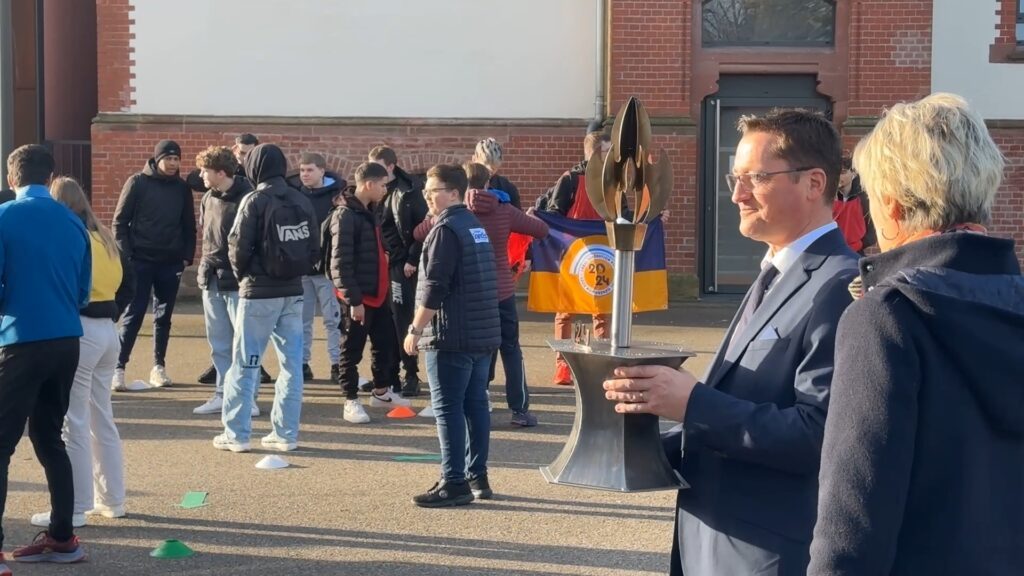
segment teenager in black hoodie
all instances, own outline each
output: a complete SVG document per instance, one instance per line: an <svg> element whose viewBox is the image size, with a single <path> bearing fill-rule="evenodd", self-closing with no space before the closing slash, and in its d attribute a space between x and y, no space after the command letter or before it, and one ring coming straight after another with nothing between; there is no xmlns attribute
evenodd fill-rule
<svg viewBox="0 0 1024 576"><path fill-rule="evenodd" d="M320 308L327 339L327 348L331 369L331 380L339 386L339 366L341 349L340 308L330 280L317 262L317 266L312 267L302 281L304 290L303 313L304 336L303 345L303 377L308 382L314 378L310 367L313 336L313 325L316 309ZM312 203L316 216L316 228L321 229L347 185L346 180L333 172L326 171L326 159L318 153L303 153L299 161L299 174L289 177L287 182L306 196Z"/></svg>
<svg viewBox="0 0 1024 576"><path fill-rule="evenodd" d="M154 313L154 363L148 383L155 387L171 386L172 381L165 370L165 360L170 334L172 316L183 270L193 262L196 245L196 222L191 189L179 175L181 148L175 141L163 140L155 146L154 155L140 172L130 177L124 185L114 215L113 230L120 250L131 260L136 279L136 292L121 321L120 333L121 349L113 384L114 390L125 390L124 370L129 361L140 328L152 296Z"/></svg>

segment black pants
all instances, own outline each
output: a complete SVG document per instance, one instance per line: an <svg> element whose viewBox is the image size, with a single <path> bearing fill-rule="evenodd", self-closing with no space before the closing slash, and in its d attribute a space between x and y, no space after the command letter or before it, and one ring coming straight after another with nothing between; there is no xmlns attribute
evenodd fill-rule
<svg viewBox="0 0 1024 576"><path fill-rule="evenodd" d="M136 283L135 297L126 309L122 318L119 331L121 348L117 367L123 369L128 363L140 329L152 297L152 306L154 318L154 365L164 366L171 329L171 320L184 266L183 262L173 263L157 263L142 261L133 261Z"/></svg>
<svg viewBox="0 0 1024 576"><path fill-rule="evenodd" d="M342 329L346 335L343 340L340 364L340 380L347 399L356 399L358 395L358 364L362 361L364 348L368 337L371 343L371 372L375 389L391 388L396 391L400 390L397 360L397 344L389 307L385 305L379 308L364 307L365 313L363 323L352 321L350 308L342 303Z"/></svg>
<svg viewBox="0 0 1024 576"><path fill-rule="evenodd" d="M29 427L29 436L38 459L44 468L51 499L50 537L62 542L73 537L72 519L74 503L74 490L71 466L61 434L79 358L79 338L65 338L0 347L0 517L5 509L10 459L24 431L27 420ZM0 550L3 545L3 532L0 526Z"/></svg>
<svg viewBox="0 0 1024 576"><path fill-rule="evenodd" d="M415 301L417 278L415 274L411 277L407 278L404 273L404 261L400 266L390 268L391 293L390 304L391 312L397 337L399 358L404 369L406 380L418 379L418 369L417 356L411 356L406 353L402 344L415 315Z"/></svg>

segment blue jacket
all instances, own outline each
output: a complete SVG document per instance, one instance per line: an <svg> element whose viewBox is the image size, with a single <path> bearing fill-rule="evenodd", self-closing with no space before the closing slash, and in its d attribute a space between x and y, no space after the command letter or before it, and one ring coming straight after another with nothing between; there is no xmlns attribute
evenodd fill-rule
<svg viewBox="0 0 1024 576"><path fill-rule="evenodd" d="M91 285L92 261L88 235L81 220L64 206L51 198L46 187L34 185L18 189L16 201L0 205L0 347L16 344L82 336L79 309L88 303Z"/></svg>

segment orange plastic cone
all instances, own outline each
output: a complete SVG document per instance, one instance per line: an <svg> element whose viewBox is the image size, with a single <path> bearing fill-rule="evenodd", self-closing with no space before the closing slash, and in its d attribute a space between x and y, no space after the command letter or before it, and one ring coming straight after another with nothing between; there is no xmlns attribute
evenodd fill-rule
<svg viewBox="0 0 1024 576"><path fill-rule="evenodd" d="M387 417L397 419L402 419L413 418L416 416L416 412L411 409L410 407L400 406L395 408L386 414Z"/></svg>

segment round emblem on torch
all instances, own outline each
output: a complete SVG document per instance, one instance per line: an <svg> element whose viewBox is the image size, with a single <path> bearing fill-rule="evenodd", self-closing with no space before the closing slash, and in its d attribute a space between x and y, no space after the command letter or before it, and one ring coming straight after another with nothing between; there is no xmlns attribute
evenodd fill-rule
<svg viewBox="0 0 1024 576"><path fill-rule="evenodd" d="M607 244L607 238L603 236L590 236L578 239L569 246L566 259L570 262L570 271L584 291L592 296L606 296L612 293L613 289L614 261L614 252Z"/></svg>

